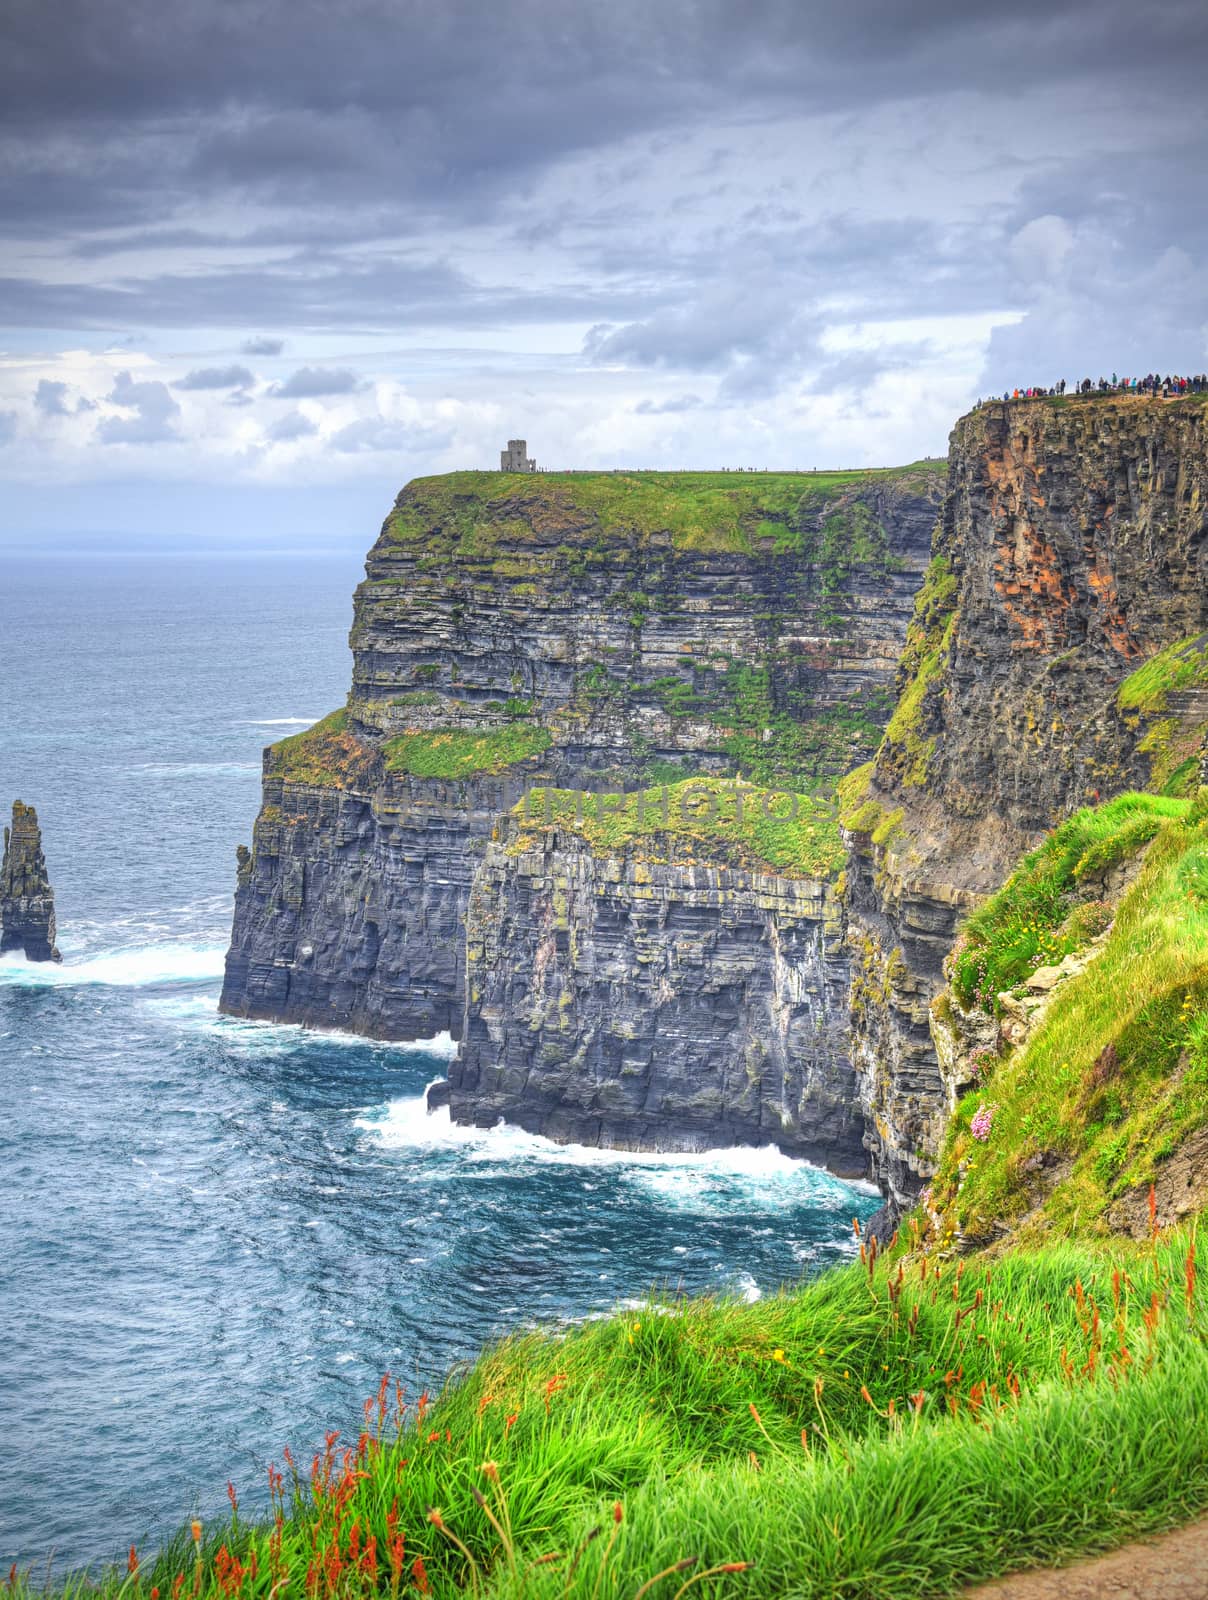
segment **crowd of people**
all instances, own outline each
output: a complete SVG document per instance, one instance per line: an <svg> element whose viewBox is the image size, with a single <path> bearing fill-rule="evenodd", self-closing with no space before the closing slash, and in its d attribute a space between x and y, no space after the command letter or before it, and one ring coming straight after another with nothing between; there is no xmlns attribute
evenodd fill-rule
<svg viewBox="0 0 1208 1600"><path fill-rule="evenodd" d="M1191 376L1149 373L1144 377L1120 377L1114 372L1110 380L1100 376L1097 382L1087 377L1067 391L1067 381L1062 379L1050 387L1034 386L1003 392L1002 401L1066 396L1067 392L1075 396L1091 397L1103 395L1132 394L1166 398L1177 398L1187 394L1208 392L1208 373Z"/></svg>

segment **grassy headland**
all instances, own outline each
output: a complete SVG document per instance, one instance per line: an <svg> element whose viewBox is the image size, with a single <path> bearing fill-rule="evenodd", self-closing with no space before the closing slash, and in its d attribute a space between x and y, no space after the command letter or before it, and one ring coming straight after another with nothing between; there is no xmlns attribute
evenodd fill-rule
<svg viewBox="0 0 1208 1600"><path fill-rule="evenodd" d="M795 549L827 507L864 488L881 485L920 489L946 472L945 461L922 461L898 468L821 472L584 472L523 475L462 471L412 481L385 525L389 538L402 544L455 543L463 556L485 556L499 543L541 541L555 524L568 553L601 540L641 544L653 540L679 549L715 553L751 551L763 540ZM854 532L872 560L876 541L869 517L862 517ZM820 549L828 543L824 527L820 529ZM839 529L830 536L836 549Z"/></svg>

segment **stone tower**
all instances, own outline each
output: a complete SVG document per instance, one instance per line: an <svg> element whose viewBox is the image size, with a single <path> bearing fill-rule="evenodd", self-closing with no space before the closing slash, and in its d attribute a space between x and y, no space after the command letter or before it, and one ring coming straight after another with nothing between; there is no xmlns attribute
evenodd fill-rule
<svg viewBox="0 0 1208 1600"><path fill-rule="evenodd" d="M500 471L505 472L521 472L532 473L537 471L536 459L527 458L527 441L523 439L510 439L505 450L501 451L501 462Z"/></svg>

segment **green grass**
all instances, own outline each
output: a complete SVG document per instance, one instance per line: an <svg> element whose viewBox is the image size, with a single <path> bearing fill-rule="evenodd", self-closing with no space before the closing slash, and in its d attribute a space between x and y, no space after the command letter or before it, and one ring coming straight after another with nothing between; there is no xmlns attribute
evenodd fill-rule
<svg viewBox="0 0 1208 1600"><path fill-rule="evenodd" d="M422 777L457 779L483 774L497 774L548 749L552 738L547 730L525 721L516 720L506 725L479 731L461 728L448 728L401 734L387 741L384 747L387 770Z"/></svg>
<svg viewBox="0 0 1208 1600"><path fill-rule="evenodd" d="M887 726L878 761L894 771L903 784L917 786L924 784L934 748L934 736L926 737L923 732L925 703L929 688L939 681L956 621L957 581L943 556L935 556L931 562L916 601L904 651L897 672L898 700Z"/></svg>
<svg viewBox="0 0 1208 1600"><path fill-rule="evenodd" d="M1134 712L1157 713L1166 709L1168 694L1182 689L1196 687L1208 682L1208 635L1200 634L1177 642L1151 658L1122 682L1117 692L1117 707L1123 713Z"/></svg>
<svg viewBox="0 0 1208 1600"><path fill-rule="evenodd" d="M593 549L615 542L669 544L672 548L716 553L749 551L762 545L791 549L827 506L864 487L892 483L921 489L943 476L944 462L925 461L898 468L811 473L599 472L510 475L487 472L457 472L410 482L387 522L388 537L402 543L455 545L461 555L488 556L504 545L532 544L555 528L568 559L590 557ZM872 559L877 545L866 511L857 530Z"/></svg>
<svg viewBox="0 0 1208 1600"><path fill-rule="evenodd" d="M433 1403L384 1386L346 1452L333 1437L312 1464L276 1479L272 1514L183 1534L137 1568L52 1584L52 1594L133 1598L416 1595L632 1600L651 1578L654 1600L672 1600L689 1579L728 1566L688 1591L694 1596L877 1596L879 1600L919 1600L1024 1564L1068 1558L1183 1519L1208 1505L1208 1306L1202 1285L1208 1251L1176 1233L1155 1246L1052 1247L987 1263L889 1256L857 1263L756 1304L673 1299L559 1332L521 1334L489 1350ZM18 1597L40 1592L41 1580L21 1572L9 1590Z"/></svg>
<svg viewBox="0 0 1208 1600"><path fill-rule="evenodd" d="M844 854L829 793L799 794L738 784L728 780L699 777L630 794L583 800L573 790L534 791L515 811L527 820L515 848L524 848L528 834L545 825L547 814L553 826L579 834L600 854L631 853L640 859L661 860L672 847L677 861L726 862L758 870L770 867L791 876L832 879L843 864Z"/></svg>
<svg viewBox="0 0 1208 1600"><path fill-rule="evenodd" d="M1078 909L1100 898L1096 882L1110 867L1135 855L1156 835L1165 821L1187 815L1189 801L1128 793L1101 806L1079 810L1022 861L1007 883L966 921L952 958L952 988L963 1006L979 1005L995 1013L999 1008L997 995L1020 984L1039 966L1054 964L1089 941L1087 911Z"/></svg>
<svg viewBox="0 0 1208 1600"><path fill-rule="evenodd" d="M989 1065L988 1079L956 1107L932 1190L933 1207L968 1235L978 1239L1032 1211L1031 1226L1065 1234L1105 1229L1105 1213L1124 1195L1138 1208L1145 1190L1189 1135L1208 1125L1208 804L1130 796L1071 819L1026 861L1010 883L974 917L988 969L977 981L978 996L1036 961L1027 951L1038 938L1040 955L1047 960L1071 943L1069 893L1087 861L1101 862L1152 837L1138 875L1119 902L1101 954L1058 990L1040 1025L1024 1044ZM1044 1195L1034 1191L1028 1162L1046 1152L1064 1160L1056 1184ZM989 1136L979 1143L971 1135L972 1119L983 1105L993 1111ZM971 978L971 947L958 957L958 977Z"/></svg>

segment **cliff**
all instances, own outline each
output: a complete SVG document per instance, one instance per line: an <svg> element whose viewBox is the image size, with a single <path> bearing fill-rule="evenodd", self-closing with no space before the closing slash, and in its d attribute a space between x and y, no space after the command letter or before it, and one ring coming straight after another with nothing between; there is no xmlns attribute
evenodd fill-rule
<svg viewBox="0 0 1208 1600"><path fill-rule="evenodd" d="M466 1034L449 1076L453 1117L488 1125L501 1118L557 1139L632 1148L690 1149L725 1143L772 1144L851 1176L866 1170L853 1073L847 1057L847 966L840 906L831 883L842 856L828 808L803 797L790 817L788 797L715 780L644 792L600 816L568 794L535 796L497 831L474 882L467 918Z"/></svg>
<svg viewBox="0 0 1208 1600"><path fill-rule="evenodd" d="M936 1174L924 1194L927 1215L940 1238L966 1245L1029 1241L1057 1234L1124 1232L1140 1238L1192 1218L1208 1204L1208 886L1203 865L1208 832L1207 788L1193 800L1132 793L1077 812L1051 833L965 925L946 967L949 982L932 1005L932 1027L943 1079L955 1101Z"/></svg>
<svg viewBox="0 0 1208 1600"><path fill-rule="evenodd" d="M407 485L369 555L354 609L352 689L345 710L265 753L263 803L250 851L240 855L233 934L221 1004L231 1014L334 1026L397 1039L461 1031L464 1000L464 920L472 880L496 820L530 784L627 786L707 772L816 783L873 751L889 711L891 680L923 569L944 475L935 463L893 472L830 474L577 474L560 476L459 473Z"/></svg>
<svg viewBox="0 0 1208 1600"><path fill-rule="evenodd" d="M947 489L929 566L896 682L897 703L874 762L845 779L843 817L851 850L846 892L853 960L853 1046L874 1171L897 1209L909 1205L933 1170L954 1097L940 1070L929 1017L959 918L1000 885L1020 855L1077 806L1137 786L1185 793L1196 777L1208 705L1208 590L1205 585L1208 467L1202 398L1173 402L1122 397L1084 402L1043 400L985 405L959 422L952 435Z"/></svg>
<svg viewBox="0 0 1208 1600"><path fill-rule="evenodd" d="M0 866L0 953L21 949L28 959L36 962L61 961L60 953L55 945L56 927L53 891L50 884L35 809L17 800L13 803L11 828L5 827L3 860Z"/></svg>

